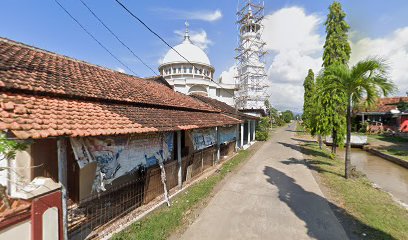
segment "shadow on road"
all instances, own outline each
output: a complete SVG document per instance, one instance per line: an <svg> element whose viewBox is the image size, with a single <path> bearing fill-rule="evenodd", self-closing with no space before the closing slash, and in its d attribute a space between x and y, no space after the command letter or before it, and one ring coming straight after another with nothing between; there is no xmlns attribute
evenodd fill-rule
<svg viewBox="0 0 408 240"><path fill-rule="evenodd" d="M358 226L359 232L371 232L370 236L358 236L347 231L346 232L350 239L395 239L390 235L366 225L358 220L341 208L322 197L312 192L306 191L302 187L295 183L295 180L279 170L266 166L264 169L264 174L268 177L267 181L277 187L279 191L279 199L286 204L298 218L304 221L308 230L307 234L312 238L321 239L343 239L344 236L342 236L332 227L333 222L329 220L332 216L327 208L321 207L328 203L331 209L336 212L337 216L341 215L340 220L341 223L345 229L353 225Z"/></svg>
<svg viewBox="0 0 408 240"><path fill-rule="evenodd" d="M286 129L285 131L297 133L299 132L303 132L305 131L296 130Z"/></svg>
<svg viewBox="0 0 408 240"><path fill-rule="evenodd" d="M320 167L319 165L332 165L332 164L322 161L316 160L312 160L310 159L306 160L302 159L290 158L291 159L280 161L284 164L288 165L297 164L301 164L305 165L310 169L311 169L320 173L324 172L333 174L338 176L342 177L344 176L340 174L332 171L326 170Z"/></svg>
<svg viewBox="0 0 408 240"><path fill-rule="evenodd" d="M280 144L284 146L300 152L309 155L323 157L331 157L327 154L323 153L322 152L310 149L303 148L303 147L298 145L286 143L284 142L277 142Z"/></svg>
<svg viewBox="0 0 408 240"><path fill-rule="evenodd" d="M315 140L309 140L297 138L290 138L293 140L306 143L314 143L318 141Z"/></svg>

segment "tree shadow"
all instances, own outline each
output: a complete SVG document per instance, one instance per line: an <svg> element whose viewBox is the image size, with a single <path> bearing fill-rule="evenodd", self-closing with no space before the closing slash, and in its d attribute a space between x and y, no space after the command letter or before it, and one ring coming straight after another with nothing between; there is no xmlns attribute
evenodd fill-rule
<svg viewBox="0 0 408 240"><path fill-rule="evenodd" d="M314 140L309 140L297 138L290 138L293 140L306 143L315 143L318 141Z"/></svg>
<svg viewBox="0 0 408 240"><path fill-rule="evenodd" d="M299 164L305 165L310 169L315 171L319 173L323 173L323 172L332 174L342 177L344 176L340 174L335 172L324 169L318 165L328 165L332 166L333 164L318 160L306 159L297 159L292 157L287 160L279 161L282 163L286 165Z"/></svg>
<svg viewBox="0 0 408 240"><path fill-rule="evenodd" d="M306 131L296 130L286 129L285 131L297 133L302 132L303 133Z"/></svg>
<svg viewBox="0 0 408 240"><path fill-rule="evenodd" d="M323 157L330 157L330 155L322 152L321 151L317 151L312 149L305 148L301 146L298 145L281 142L277 142L280 144L284 146L292 149L304 154L313 156L318 157L316 156Z"/></svg>
<svg viewBox="0 0 408 240"><path fill-rule="evenodd" d="M308 230L307 233L311 238L320 239L328 239L332 240L337 239L346 239L340 228L336 227L337 221L335 217L334 219L330 207L331 208L346 232L348 239L396 239L388 234L377 229L375 229L361 222L353 216L349 214L343 209L324 198L312 192L306 191L302 187L295 183L295 180L279 170L266 166L263 173L268 177L267 181L278 188L279 194L279 199L287 205L298 218L304 221ZM364 233L368 234L364 237L358 233Z"/></svg>

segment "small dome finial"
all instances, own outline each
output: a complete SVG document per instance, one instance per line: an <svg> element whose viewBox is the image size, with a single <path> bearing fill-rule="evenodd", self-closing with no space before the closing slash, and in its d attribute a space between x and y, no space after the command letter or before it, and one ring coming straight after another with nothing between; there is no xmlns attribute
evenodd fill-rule
<svg viewBox="0 0 408 240"><path fill-rule="evenodd" d="M185 30L185 34L184 39L186 40L190 40L189 31L189 25L188 21L185 21L185 25L186 29Z"/></svg>

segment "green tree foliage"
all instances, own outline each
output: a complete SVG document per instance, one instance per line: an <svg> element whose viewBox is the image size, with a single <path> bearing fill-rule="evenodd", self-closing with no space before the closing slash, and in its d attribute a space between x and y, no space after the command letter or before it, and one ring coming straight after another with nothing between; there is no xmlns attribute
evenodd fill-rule
<svg viewBox="0 0 408 240"><path fill-rule="evenodd" d="M350 27L345 20L346 15L342 8L341 4L338 2L334 2L329 8L329 13L327 19L325 23L326 29L326 40L324 45L323 60L323 67L328 67L333 64L339 63L340 64L347 64L350 58L351 50L350 45L348 41L348 31Z"/></svg>
<svg viewBox="0 0 408 240"><path fill-rule="evenodd" d="M330 84L331 79L325 78L324 71L326 70L322 70L322 71L316 80L316 93L313 101L314 105L313 119L314 123L312 126L312 135L328 136L330 135L334 136L333 139L333 146L332 151L334 154L336 150L336 146L343 146L346 134L346 115L345 117L346 110L346 97L343 91L338 90L334 90L330 92L325 90L326 85Z"/></svg>
<svg viewBox="0 0 408 240"><path fill-rule="evenodd" d="M0 134L0 154L1 156L0 161L4 161L8 160L13 159L18 151L21 151L26 149L27 148L27 144L26 143L22 143L17 141L9 140L6 138L5 134ZM6 207L10 208L10 203L8 197L6 193L6 187L0 184L0 201L1 199L5 203ZM3 171L7 169L7 167L0 167L0 171Z"/></svg>
<svg viewBox="0 0 408 240"><path fill-rule="evenodd" d="M323 67L326 68L334 64L347 64L350 58L351 50L348 40L348 31L350 27L345 20L346 15L342 8L341 4L338 2L334 2L329 8L329 13L325 22L326 30L326 40L324 45L323 60ZM322 99L321 106L318 110L323 110L317 115L324 119L330 124L322 123L319 127L322 132L326 132L333 137L332 153L336 153L336 146L343 143L344 132L342 129L344 118L344 112L339 110L346 105L344 96L326 95L328 96L321 96ZM327 127L332 127L329 134L329 129L322 129L322 127ZM327 81L322 83L327 84Z"/></svg>
<svg viewBox="0 0 408 240"><path fill-rule="evenodd" d="M282 114L282 118L284 121L284 122L288 123L292 120L294 120L294 115L292 111L288 110L284 111Z"/></svg>
<svg viewBox="0 0 408 240"><path fill-rule="evenodd" d="M18 151L21 151L26 149L28 144L17 141L10 140L6 138L5 134L0 134L0 155L4 157L0 160L6 160L13 159ZM3 170L0 166L0 171Z"/></svg>
<svg viewBox="0 0 408 240"><path fill-rule="evenodd" d="M255 137L257 141L266 141L269 137L270 122L270 118L268 117L262 117L256 127L256 132Z"/></svg>
<svg viewBox="0 0 408 240"><path fill-rule="evenodd" d="M398 109L402 112L408 112L408 102L400 101L397 106Z"/></svg>
<svg viewBox="0 0 408 240"><path fill-rule="evenodd" d="M270 119L270 122L275 125L280 126L281 126L285 123L284 122L280 115L278 110L272 107L272 106L269 101L270 100L265 100L265 104L267 113Z"/></svg>
<svg viewBox="0 0 408 240"><path fill-rule="evenodd" d="M360 103L365 100L368 105L372 105L376 103L378 99L383 95L387 95L395 90L395 85L388 80L388 76L385 65L382 60L372 59L361 61L351 68L344 64L335 64L327 68L322 72L322 76L319 76L325 84L322 84L320 89L318 95L323 96L344 96L346 99L346 122L347 126L345 166L345 177L349 179L351 172L351 160L350 156L351 150L351 145L350 141L351 137L351 122L352 106Z"/></svg>
<svg viewBox="0 0 408 240"><path fill-rule="evenodd" d="M312 129L314 121L313 117L314 113L314 105L315 85L314 74L312 70L313 69L309 69L307 77L306 77L303 85L304 87L304 98L303 113L302 117L305 128L309 131Z"/></svg>

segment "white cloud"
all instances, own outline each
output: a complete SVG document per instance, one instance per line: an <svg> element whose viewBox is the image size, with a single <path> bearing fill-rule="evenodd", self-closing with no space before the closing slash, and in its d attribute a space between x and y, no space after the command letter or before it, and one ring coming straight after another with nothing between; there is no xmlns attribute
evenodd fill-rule
<svg viewBox="0 0 408 240"><path fill-rule="evenodd" d="M390 79L398 86L399 90L396 94L404 97L408 88L408 79L406 73L408 66L408 27L404 27L396 30L389 35L381 38L363 38L352 44L352 53L350 63L354 64L360 60L370 57L379 57L384 59L389 66Z"/></svg>
<svg viewBox="0 0 408 240"><path fill-rule="evenodd" d="M320 16L313 14L307 15L302 8L294 6L281 9L266 16L263 21L264 27L263 38L266 43L265 49L269 51L271 58L271 64L267 69L268 79L270 82L270 86L269 90L271 103L276 107L280 109L290 109L301 112L303 103L303 82L310 67L316 73L320 70L322 62L321 58L323 43L323 37L318 34L318 28L322 21Z"/></svg>
<svg viewBox="0 0 408 240"><path fill-rule="evenodd" d="M213 22L218 20L222 18L223 14L222 13L219 9L213 10L208 10L190 11L182 10L167 8L159 8L153 10L162 14L166 14L169 18L175 19L192 20L200 20L204 21Z"/></svg>
<svg viewBox="0 0 408 240"><path fill-rule="evenodd" d="M193 31L189 30L191 31L189 32L191 41L197 46L204 50L205 50L209 47L208 46L213 44L213 42L209 39L206 31L204 30L197 31ZM180 39L184 38L184 34L185 34L184 30L176 30L175 32L180 38Z"/></svg>
<svg viewBox="0 0 408 240"><path fill-rule="evenodd" d="M227 70L222 72L220 76L221 83L232 84L236 83L235 82L235 77L237 73L237 69L235 65L233 66L232 66Z"/></svg>
<svg viewBox="0 0 408 240"><path fill-rule="evenodd" d="M122 73L126 73L126 72L123 68L117 67L116 66L115 70Z"/></svg>
<svg viewBox="0 0 408 240"><path fill-rule="evenodd" d="M269 53L270 63L267 67L268 78L270 85L269 91L271 103L280 110L291 109L297 111L302 111L303 99L303 81L307 74L308 69L312 69L316 74L321 70L324 39L324 35L320 35L318 31L319 27L323 27L323 17L315 14L306 14L304 9L296 6L280 9L266 16L263 21L264 27L263 38L266 43L265 48ZM358 32L350 32L350 39L359 39L351 42L352 51L350 65L354 64L358 61L371 56L375 56L380 57L386 60L390 68L390 77L399 88L397 95L403 96L408 90L408 77L406 77L406 71L408 68L408 26L396 30L386 36L378 38L360 37ZM231 75L232 67L222 73L223 79Z"/></svg>

